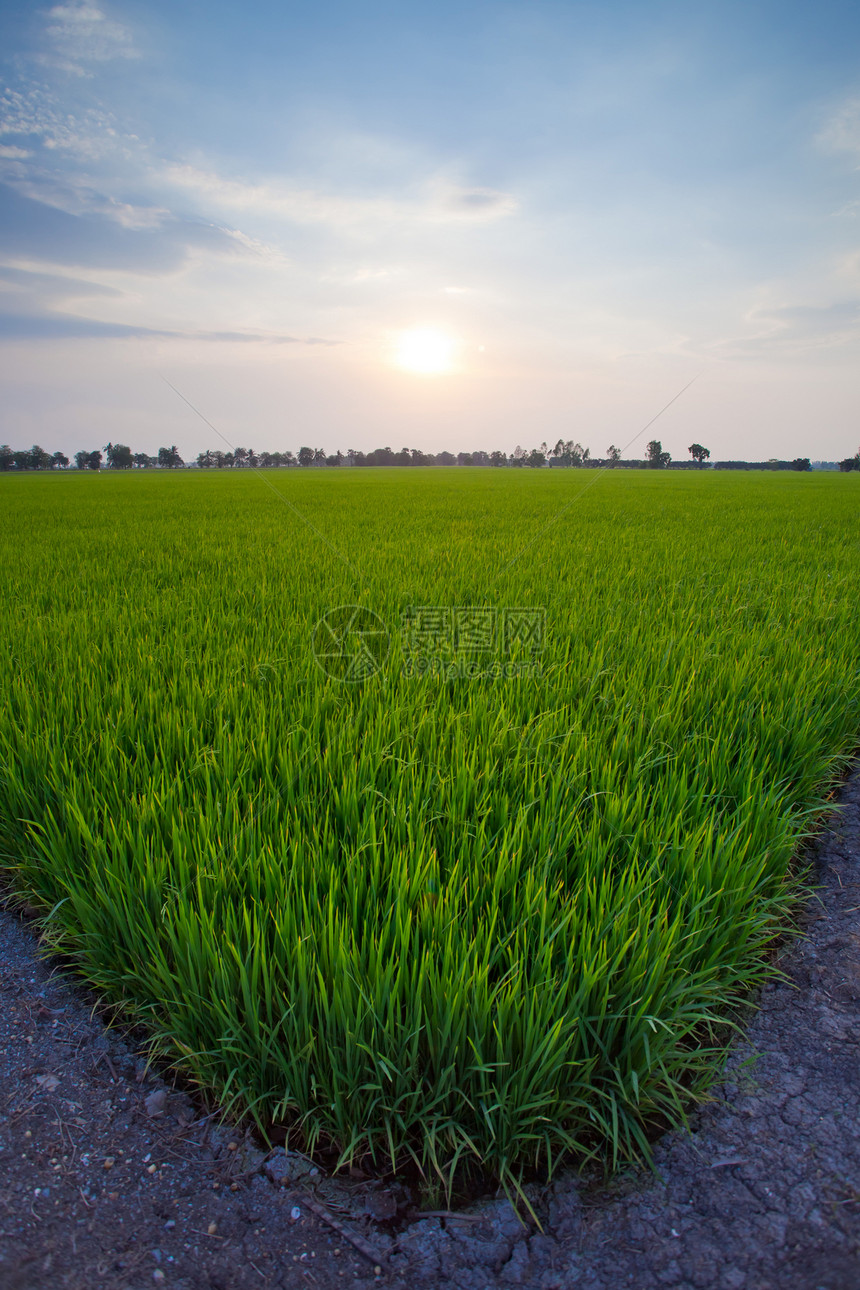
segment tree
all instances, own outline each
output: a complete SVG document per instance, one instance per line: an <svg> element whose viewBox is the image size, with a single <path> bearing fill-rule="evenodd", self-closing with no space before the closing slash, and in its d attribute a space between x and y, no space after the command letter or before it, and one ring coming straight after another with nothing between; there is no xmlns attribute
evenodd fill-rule
<svg viewBox="0 0 860 1290"><path fill-rule="evenodd" d="M168 447L160 447L158 454L158 465L162 467L171 468L183 467L184 463L175 445Z"/></svg>
<svg viewBox="0 0 860 1290"><path fill-rule="evenodd" d="M120 444L109 444L105 448L108 467L114 469L130 469L133 464L133 456L130 447Z"/></svg>
<svg viewBox="0 0 860 1290"><path fill-rule="evenodd" d="M150 467L156 464L154 459L147 454L142 452L134 453L132 458L133 466L139 468L145 468Z"/></svg>
<svg viewBox="0 0 860 1290"><path fill-rule="evenodd" d="M704 461L710 458L710 450L697 443L695 443L688 447L688 450L694 460L699 466L703 465Z"/></svg>
<svg viewBox="0 0 860 1290"><path fill-rule="evenodd" d="M791 468L796 471L811 471L812 468L810 459L805 457L800 459L800 457L793 460L792 463Z"/></svg>
<svg viewBox="0 0 860 1290"><path fill-rule="evenodd" d="M529 453L526 464L532 468L538 468L545 467L547 463L544 452L536 448Z"/></svg>
<svg viewBox="0 0 860 1290"><path fill-rule="evenodd" d="M671 455L662 449L661 441L655 440L650 441L646 450L646 455L650 468L655 469L661 469L667 467L671 461Z"/></svg>
<svg viewBox="0 0 860 1290"><path fill-rule="evenodd" d="M490 464L494 467L505 467L507 464L507 455L498 449L490 454Z"/></svg>
<svg viewBox="0 0 860 1290"><path fill-rule="evenodd" d="M610 463L617 463L621 458L621 453L614 444L611 444L607 450L607 461Z"/></svg>
<svg viewBox="0 0 860 1290"><path fill-rule="evenodd" d="M88 451L80 450L75 455L75 460L76 468L80 470L84 470L88 468L90 455Z"/></svg>
<svg viewBox="0 0 860 1290"><path fill-rule="evenodd" d="M51 468L53 469L57 468L64 469L70 465L69 460L60 450L53 453L51 460Z"/></svg>
<svg viewBox="0 0 860 1290"><path fill-rule="evenodd" d="M52 461L52 456L38 445L33 445L29 452L28 468L37 470L50 468Z"/></svg>
<svg viewBox="0 0 860 1290"><path fill-rule="evenodd" d="M298 459L299 465L303 467L308 467L313 464L314 456L314 451L309 447L304 446L299 448Z"/></svg>

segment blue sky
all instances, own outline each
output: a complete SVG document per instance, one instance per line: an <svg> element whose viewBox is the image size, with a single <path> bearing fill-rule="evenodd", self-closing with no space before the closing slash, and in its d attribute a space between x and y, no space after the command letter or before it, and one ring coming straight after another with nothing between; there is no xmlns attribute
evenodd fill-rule
<svg viewBox="0 0 860 1290"><path fill-rule="evenodd" d="M220 444L159 377L170 379L231 441L263 448L504 448L574 437L601 456L610 442L623 446L694 375L697 382L653 429L677 458L694 439L710 445L714 457L844 456L857 450L860 313L860 16L855 6L763 4L341 3L93 3L5 4L0 19L3 89L0 105L0 440L72 452L113 439L147 451L175 442L186 457ZM397 364L401 336L430 328L450 342L449 370L420 375Z"/></svg>

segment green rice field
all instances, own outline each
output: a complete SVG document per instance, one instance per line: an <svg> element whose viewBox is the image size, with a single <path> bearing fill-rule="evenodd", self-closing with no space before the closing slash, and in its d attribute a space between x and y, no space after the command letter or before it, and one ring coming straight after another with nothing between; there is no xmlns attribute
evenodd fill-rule
<svg viewBox="0 0 860 1290"><path fill-rule="evenodd" d="M345 469L340 470L114 473L0 477L0 615L7 659L0 730L0 860L8 890L42 912L47 942L69 954L103 998L153 1035L156 1049L232 1110L290 1130L292 1143L383 1171L416 1166L451 1189L478 1170L515 1190L530 1172L596 1156L611 1165L644 1155L656 1129L675 1122L716 1075L732 1011L771 970L776 938L790 927L801 889L795 857L860 736L860 475Z"/></svg>

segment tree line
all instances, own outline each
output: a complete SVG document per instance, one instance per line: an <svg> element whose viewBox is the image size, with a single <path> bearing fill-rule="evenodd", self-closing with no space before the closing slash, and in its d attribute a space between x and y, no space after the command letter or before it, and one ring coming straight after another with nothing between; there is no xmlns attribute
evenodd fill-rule
<svg viewBox="0 0 860 1290"><path fill-rule="evenodd" d="M405 447L397 452L386 446L366 453L355 449L328 454L321 448L301 447L296 455L291 451L256 451L252 448L237 447L228 451L208 450L198 453L194 466L203 469L257 468L294 468L398 466L403 467L458 466L522 468L590 468L764 470L812 470L808 457L784 461L773 459L766 462L728 461L710 463L710 450L697 442L689 446L690 461L674 462L659 440L649 441L644 459L622 459L620 449L611 444L603 457L592 457L590 449L573 440L559 440L551 448L545 441L535 448L516 447L510 454L500 450L451 453L446 450L435 454ZM74 469L98 471L103 467L114 470L159 468L174 469L187 466L175 445L160 448L155 456L133 451L128 445L109 443L102 449L77 451L74 455ZM0 471L65 470L72 465L68 457L60 451L50 454L38 445L26 450L14 450L7 445L0 445ZM856 455L839 462L839 471L860 471L860 449Z"/></svg>

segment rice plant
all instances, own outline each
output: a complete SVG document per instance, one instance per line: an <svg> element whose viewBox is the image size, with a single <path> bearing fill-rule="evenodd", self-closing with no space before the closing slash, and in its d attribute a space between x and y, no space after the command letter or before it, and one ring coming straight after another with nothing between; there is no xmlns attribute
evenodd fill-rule
<svg viewBox="0 0 860 1290"><path fill-rule="evenodd" d="M860 732L860 481L851 476L606 475L583 494L577 472L345 471L257 474L1 478L0 607L9 660L0 730L0 862L16 895L42 910L48 943L74 956L82 972L197 1083L264 1126L287 1125L296 1141L392 1171L409 1161L450 1188L476 1167L515 1188L526 1171L599 1154L611 1164L643 1156L656 1126L677 1122L718 1071L728 1013L771 971L772 949L801 893L792 862ZM543 635L520 670L494 668L499 642L483 640L462 667L462 641L436 633L437 667L416 670L405 627L417 607L444 613L478 608L498 627L508 609L542 610ZM331 609L348 604L375 615L389 634L368 667L347 680L318 665L318 624Z"/></svg>

